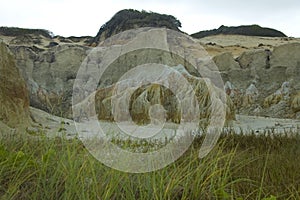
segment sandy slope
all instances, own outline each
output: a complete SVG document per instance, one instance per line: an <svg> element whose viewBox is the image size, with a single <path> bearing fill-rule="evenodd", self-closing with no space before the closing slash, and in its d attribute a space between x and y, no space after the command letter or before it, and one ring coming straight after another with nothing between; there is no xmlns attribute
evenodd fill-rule
<svg viewBox="0 0 300 200"><path fill-rule="evenodd" d="M247 50L254 49L268 49L272 50L274 46L279 46L284 44L293 43L300 43L300 38L288 38L268 37L252 36L232 35L218 35L214 36L210 36L199 39L198 40L201 45L206 49L211 56L213 56L219 53L228 51L232 52L235 57L239 56L241 53Z"/></svg>
<svg viewBox="0 0 300 200"><path fill-rule="evenodd" d="M217 54L228 51L232 52L235 57L239 56L243 52L247 50L254 49L268 49L272 50L274 46L278 46L289 43L293 43L295 42L300 43L300 38L290 38L268 37L253 36L231 35L216 35L214 36L210 36L199 39L195 39L201 45L206 49L211 56L217 55ZM50 39L43 36L36 36L32 35L31 38L37 38L42 42L39 44L35 44L30 42L28 43L19 44L17 45L33 46L33 45L41 49L47 49L50 42L56 42L60 44L60 45L65 44L73 44L85 46L86 44L83 42L87 39L83 38L78 42L74 42L70 40L66 39L62 41L58 38ZM6 43L12 45L16 45L13 41L16 37L4 36L0 36L0 40L2 40Z"/></svg>

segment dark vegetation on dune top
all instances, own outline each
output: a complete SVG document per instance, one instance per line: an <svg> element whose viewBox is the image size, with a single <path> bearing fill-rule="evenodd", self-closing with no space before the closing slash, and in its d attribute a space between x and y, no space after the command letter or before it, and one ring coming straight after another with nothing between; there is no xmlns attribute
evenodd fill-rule
<svg viewBox="0 0 300 200"><path fill-rule="evenodd" d="M108 21L102 25L95 37L89 36L76 37L74 36L68 37L56 36L50 31L43 29L32 29L13 27L0 27L0 35L7 36L12 36L37 35L35 36L41 35L47 38L54 38L58 37L67 39L76 42L80 41L82 39L87 39L85 43L89 45L96 45L100 42L118 33L128 30L136 28L147 27L161 27L166 28L177 31L182 32L179 28L181 27L181 22L175 17L171 15L155 13L155 12L140 11L132 9L125 9L118 12ZM192 37L197 38L201 38L214 35L240 35L253 36L276 37L287 37L283 32L274 29L262 27L258 25L227 26L222 25L217 29L208 30L200 31L191 35Z"/></svg>
<svg viewBox="0 0 300 200"><path fill-rule="evenodd" d="M222 25L217 29L207 30L198 32L191 35L193 37L197 38L201 38L209 36L222 34L227 35L238 35L255 36L274 37L287 37L285 34L277 30L269 28L265 28L258 25L253 25L235 26L237 27L231 26L226 26Z"/></svg>
<svg viewBox="0 0 300 200"><path fill-rule="evenodd" d="M97 44L98 42L107 38L113 35L123 31L135 28L146 27L163 27L174 30L179 31L179 27L181 27L181 22L172 15L161 14L153 12L140 11L132 9L127 9L117 12L106 24L102 25L94 40Z"/></svg>
<svg viewBox="0 0 300 200"><path fill-rule="evenodd" d="M37 35L41 35L47 38L52 38L53 34L53 33L47 30L43 29L29 29L25 28L11 27L0 27L0 35L7 36L21 36L30 34Z"/></svg>

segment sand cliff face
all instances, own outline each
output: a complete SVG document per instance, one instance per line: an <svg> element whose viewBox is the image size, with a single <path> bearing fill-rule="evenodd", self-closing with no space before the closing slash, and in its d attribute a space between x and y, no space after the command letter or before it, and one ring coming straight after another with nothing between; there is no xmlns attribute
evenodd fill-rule
<svg viewBox="0 0 300 200"><path fill-rule="evenodd" d="M52 114L66 117L71 116L70 103L71 99L73 82L76 76L77 71L86 54L86 47L74 45L67 45L56 46L40 52L36 51L32 48L27 46L10 46L11 49L15 56L16 63L24 78L26 80L30 96L30 102L32 106L46 111Z"/></svg>
<svg viewBox="0 0 300 200"><path fill-rule="evenodd" d="M23 78L20 74L18 69L15 64L14 58L10 51L4 43L0 43L0 121L8 126L12 128L25 127L29 125L31 121L29 111L29 98L26 83Z"/></svg>
<svg viewBox="0 0 300 200"><path fill-rule="evenodd" d="M300 90L300 80L299 67L300 59L299 50L300 40L291 38L272 38L241 36L225 36L220 35L207 37L197 40L211 56L212 60L218 67L228 94L233 102L238 113L254 115L259 115L275 117L285 117L294 118L300 115L298 109L295 109L297 100L294 100ZM35 44L33 40L19 41L17 44L15 38L6 36L0 36L8 44L15 57L16 64L27 84L30 96L30 104L35 107L39 108L56 115L72 118L71 101L74 80L78 69L88 54L92 47L86 46L84 42L87 38L82 38L73 41L69 40L67 41L57 37L51 39L40 36L41 43ZM124 68L120 67L107 74L107 81L98 84L107 87L113 86L113 80L124 72ZM122 60L127 65L137 65L139 61L131 57L127 57ZM284 83L288 83L288 95L278 92ZM181 63L188 70L191 75L196 75L192 68ZM209 63L203 63L203 65L209 65ZM162 59L168 59L167 56Z"/></svg>
<svg viewBox="0 0 300 200"><path fill-rule="evenodd" d="M290 118L298 117L298 114L292 109L291 104L295 95L299 92L300 88L299 79L300 81L300 43L291 43L275 47L271 50L266 49L264 50L260 49L248 50L244 52L233 61L231 54L223 54L215 56L215 58L224 57L216 63L221 70L225 66L227 70L221 71L224 82L229 82L230 84L229 88L231 96L236 103L237 109L243 114L260 115L273 117ZM237 69L236 65L240 66Z"/></svg>

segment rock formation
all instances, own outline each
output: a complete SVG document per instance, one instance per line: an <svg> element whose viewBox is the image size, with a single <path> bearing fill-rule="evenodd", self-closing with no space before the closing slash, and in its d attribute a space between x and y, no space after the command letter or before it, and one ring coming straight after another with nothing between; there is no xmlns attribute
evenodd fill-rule
<svg viewBox="0 0 300 200"><path fill-rule="evenodd" d="M238 63L234 60L233 55L229 52L224 52L226 53L222 53L213 57L213 60L218 67L219 71L221 72L240 69L240 67Z"/></svg>
<svg viewBox="0 0 300 200"><path fill-rule="evenodd" d="M270 63L269 62L270 58L269 57L271 53L269 50L263 50L259 49L261 50L256 50L246 51L241 54L242 55L237 58L237 61L242 69L243 69L249 68L258 70L260 69L256 67L258 67L266 69L270 67Z"/></svg>
<svg viewBox="0 0 300 200"><path fill-rule="evenodd" d="M16 128L25 127L29 125L31 121L30 117L29 108L29 98L27 89L26 84L24 80L20 74L18 69L15 64L13 55L9 51L8 47L4 43L0 43L0 119L3 123L12 128Z"/></svg>
<svg viewBox="0 0 300 200"><path fill-rule="evenodd" d="M292 94L296 94L300 89L300 43L291 43L274 47L274 51L266 50L250 50L243 52L240 56L235 59L239 66L237 67L235 62L232 62L233 58L229 59L230 55L228 53L225 60L223 53L214 57L215 62L221 72L224 82L228 81L225 88L233 101L239 114L251 114L275 117L294 117L300 115L294 113L297 109L291 107L291 98ZM249 93L250 89L256 90L255 95ZM295 100L293 105L297 105L297 100ZM227 65L226 70L223 67ZM227 61L231 59L231 63ZM255 83L255 86L250 84Z"/></svg>
<svg viewBox="0 0 300 200"><path fill-rule="evenodd" d="M292 97L291 106L292 109L294 113L299 113L300 111L300 92L299 92L294 96ZM298 114L296 115L299 117L300 117Z"/></svg>
<svg viewBox="0 0 300 200"><path fill-rule="evenodd" d="M70 107L71 107L71 99L73 82L76 77L76 73L87 53L86 54L87 47L75 45L59 45L43 51L37 51L31 47L25 46L10 46L10 48L14 54L17 66L26 81L30 95L30 104L34 107L44 110L52 114L60 116L69 117L69 119L72 115Z"/></svg>
<svg viewBox="0 0 300 200"><path fill-rule="evenodd" d="M148 24L153 23L147 17L151 18L157 16L167 19L168 26L164 24L157 24L164 27L172 26L172 30L177 30L180 25L176 18L155 13L140 12L132 10L124 10L117 14L99 30L97 37L72 37L66 38L59 36L53 37L48 31L40 30L15 29L5 28L0 29L1 38L7 43L16 60L16 65L27 84L30 100L30 105L56 115L65 117L72 118L71 101L74 80L78 69L86 58L88 59L89 52L93 49L89 45L93 42L97 43L112 35L130 28L136 28L121 19L123 15L132 15L132 20L139 16L140 23L146 20ZM248 47L246 42L242 46L238 44L234 45L224 46L217 44L219 37L210 44L218 49L212 59L204 60L198 59L204 66L217 65L220 73L225 84L226 93L230 96L233 104L227 107L234 106L239 114L255 114L273 117L294 117L299 116L297 95L300 90L300 42L295 41L291 38L276 38L276 46L271 45L271 38L263 39L264 43L257 42L254 46ZM194 69L192 65L164 52L151 52L152 58L147 57L148 52L140 51L135 54L122 56L106 70L98 85L99 89L109 93L105 96L97 95L101 100L101 104L97 105L102 108L99 114L100 118L111 119L105 110L110 109L109 104L112 88L121 75L135 66L145 63L156 62L160 63L169 62L169 65L175 68L181 64L185 69L179 68L180 73L191 75L195 77L201 77L198 71ZM170 92L162 87L148 85L141 88L134 94L136 98L132 99L132 108L146 109L150 106L140 106L143 101L143 97L154 95L159 100L161 95L164 103L166 94ZM289 82L289 95L283 95L278 91L285 82ZM95 78L86 76L84 84L88 85L93 82ZM117 44L122 44L130 34L125 37L113 42ZM249 86L253 89L252 83L255 83L255 94L249 93ZM96 60L90 65L99 64L100 60ZM183 44L178 44L185 48L192 48ZM124 64L118 66L117 61ZM255 37L258 42L261 37ZM177 108L172 108L175 113ZM223 31L228 29L221 27ZM118 26L120 19L122 23ZM201 86L200 82L196 88ZM165 113L168 115L168 108ZM135 116L140 115L136 112Z"/></svg>
<svg viewBox="0 0 300 200"><path fill-rule="evenodd" d="M164 120L171 122L179 123L182 118L189 120L195 120L189 117L189 114L194 112L188 109L193 109L193 106L185 107L180 107L180 105L194 105L196 100L199 106L199 114L200 124L204 126L208 124L214 108L209 90L215 90L217 96L221 97L221 90L212 86L208 86L206 80L189 75L185 75L188 81L192 85L191 89L182 90L186 92L181 94L182 98L180 102L171 90L161 85L153 84L144 85L138 88L130 87L130 80L123 81L122 84L129 85L118 92L118 87L122 87L115 84L108 86L110 87L100 88L82 102L76 106L80 107L76 116L75 120L83 120L95 114L92 110L95 109L98 119L103 120L116 121L125 121L131 118L135 122L139 124L145 124L150 123L151 117L151 109L157 105L161 105L164 112L164 116L154 116L154 119L159 119L164 118ZM225 120L228 122L235 119L235 109L231 99L227 96L225 107L226 116ZM169 71L170 74L164 74L169 80L172 79L172 75ZM195 98L189 98L189 94L195 92ZM156 114L160 115L163 113L154 111L154 115Z"/></svg>
<svg viewBox="0 0 300 200"><path fill-rule="evenodd" d="M219 76L219 72L203 66L199 72L184 58L175 53L163 49L163 48L170 49L180 46L188 52L197 52L199 56L199 63L202 63L203 53L205 58L209 58L206 52L202 49L196 49L200 46L195 45L191 45L190 40L184 38L180 40L178 37L171 37L176 32L170 30L145 28L145 29L137 31L132 30L120 35L116 35L113 39L107 41L96 51L89 54L83 65L79 72L78 81L74 86L76 93L73 97L75 104L75 114L74 119L79 120L97 114L97 118L102 120L119 121L125 121L131 119L137 123L147 124L152 120L151 116L156 119L160 119L164 117L168 121L179 123L183 120L192 120L199 119L201 124L206 125L211 120L213 111L222 112L220 105L224 106L226 114L224 118L228 121L235 119L235 112L233 104L231 100L225 96L221 89L216 86L215 82L219 81L209 78ZM169 42L163 45L162 49L150 48L141 49L127 52L126 50L133 47L129 45L143 45L147 39L152 43L156 39L166 37ZM107 62L111 64L104 70L99 82L97 91L89 90L94 87L90 83L96 80L97 67L93 67L93 63L96 63L98 67ZM111 62L105 60L104 55L108 55L113 58L115 53L117 58ZM138 34L135 38L143 37L142 41L137 39L132 41L130 39L134 34ZM196 116L193 115L196 109L200 111ZM154 33L157 34L154 38L149 37ZM94 73L86 73L86 71L91 71ZM96 114L91 110L96 109ZM86 92L90 96L84 96ZM219 100L222 104L215 102ZM171 42L176 39L176 43ZM104 51L107 47L108 52ZM119 45L121 42L124 46ZM211 81L211 85L207 84ZM137 86L134 84L142 84Z"/></svg>

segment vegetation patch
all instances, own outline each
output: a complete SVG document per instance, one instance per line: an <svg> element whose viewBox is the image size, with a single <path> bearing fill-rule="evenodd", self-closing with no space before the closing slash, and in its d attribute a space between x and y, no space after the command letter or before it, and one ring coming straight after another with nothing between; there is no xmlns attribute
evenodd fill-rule
<svg viewBox="0 0 300 200"><path fill-rule="evenodd" d="M131 29L145 27L162 27L178 31L181 26L181 22L172 15L161 14L153 12L140 11L132 9L127 9L117 12L106 24L102 25L93 42L97 43L106 39L115 34Z"/></svg>
<svg viewBox="0 0 300 200"><path fill-rule="evenodd" d="M202 31L192 34L191 36L195 38L201 38L214 35L221 35L219 34L228 35L240 35L253 36L272 37L287 37L285 34L277 30L269 28L265 28L258 25L247 25L234 27L232 26L226 26L222 25L217 29Z"/></svg>
<svg viewBox="0 0 300 200"><path fill-rule="evenodd" d="M284 199L300 199L300 134L291 135L287 132L281 135L277 135L270 133L260 135L250 134L246 135L229 132L223 134L214 149L203 160L198 158L199 148L203 141L203 136L197 137L187 152L177 161L158 171L140 174L125 173L106 167L90 155L80 140L76 139L53 138L39 137L28 139L9 135L0 139L0 193L1 199ZM136 147L133 141L122 141L121 148ZM152 143L137 143L136 145L148 145L152 148ZM118 140L113 141L120 144Z"/></svg>
<svg viewBox="0 0 300 200"><path fill-rule="evenodd" d="M41 35L47 38L52 38L53 34L53 33L47 30L43 29L29 29L25 28L11 27L0 27L0 35L9 36L22 36L31 34L34 35L38 36Z"/></svg>

